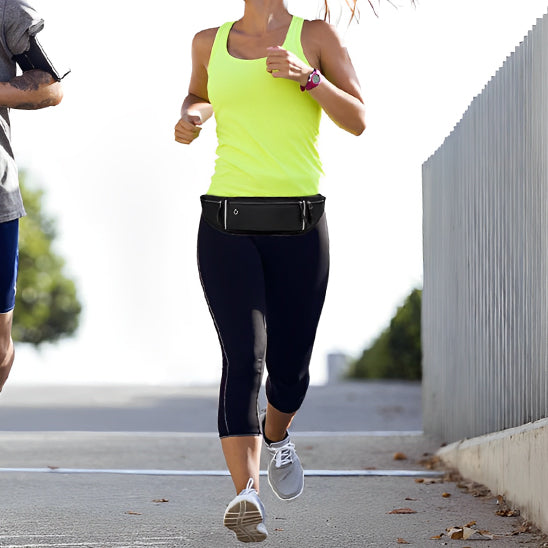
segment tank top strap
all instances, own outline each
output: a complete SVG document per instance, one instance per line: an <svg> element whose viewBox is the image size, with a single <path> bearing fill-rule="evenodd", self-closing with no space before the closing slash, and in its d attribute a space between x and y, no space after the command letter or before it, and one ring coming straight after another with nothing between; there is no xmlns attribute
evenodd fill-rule
<svg viewBox="0 0 548 548"><path fill-rule="evenodd" d="M212 48L210 56L210 60L218 56L227 57L229 56L227 47L228 37L231 29L235 22L226 22L220 26L216 34L214 42Z"/></svg>
<svg viewBox="0 0 548 548"><path fill-rule="evenodd" d="M284 44L284 48L294 53L298 56L303 60L306 61L306 57L305 57L301 42L301 37L304 19L296 16L293 16L292 20L289 27Z"/></svg>

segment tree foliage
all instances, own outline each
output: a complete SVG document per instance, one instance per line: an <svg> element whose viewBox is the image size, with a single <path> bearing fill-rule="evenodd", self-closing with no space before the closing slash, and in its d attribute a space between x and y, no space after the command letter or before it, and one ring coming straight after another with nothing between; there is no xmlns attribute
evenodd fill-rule
<svg viewBox="0 0 548 548"><path fill-rule="evenodd" d="M16 303L12 332L14 340L39 345L45 342L54 342L63 337L72 335L78 328L81 305L78 299L74 281L66 277L63 272L65 261L52 250L52 244L56 236L54 221L43 212L41 206L43 191L31 189L24 182L24 173L20 173L21 190L27 214L20 222L19 245L19 269L17 285Z"/></svg>
<svg viewBox="0 0 548 548"><path fill-rule="evenodd" d="M417 380L422 378L421 317L421 304L422 290L414 289L393 317L388 328L383 331L370 347L363 352L360 358L351 365L349 376L355 378L381 378Z"/></svg>

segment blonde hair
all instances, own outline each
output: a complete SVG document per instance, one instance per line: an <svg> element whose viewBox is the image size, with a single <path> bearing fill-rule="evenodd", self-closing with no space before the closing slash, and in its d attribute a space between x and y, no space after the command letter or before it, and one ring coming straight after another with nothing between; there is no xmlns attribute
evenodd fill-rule
<svg viewBox="0 0 548 548"><path fill-rule="evenodd" d="M351 13L349 22L350 24L355 18L358 22L360 13L357 5L359 0L344 0L344 2L349 9ZM330 13L329 0L324 0L324 20L330 21ZM373 3L374 0L367 0L368 3L374 14L378 17L378 14ZM410 5L415 6L416 4L416 0L410 0ZM386 0L395 7L396 7L391 0ZM342 3L342 0L339 1Z"/></svg>
<svg viewBox="0 0 548 548"><path fill-rule="evenodd" d="M347 5L351 12L350 22L355 18L358 19L359 17L359 12L357 8L357 0L345 0L346 5ZM330 19L330 11L329 4L328 0L324 0L324 20L329 21ZM370 4L371 4L371 0L368 0Z"/></svg>

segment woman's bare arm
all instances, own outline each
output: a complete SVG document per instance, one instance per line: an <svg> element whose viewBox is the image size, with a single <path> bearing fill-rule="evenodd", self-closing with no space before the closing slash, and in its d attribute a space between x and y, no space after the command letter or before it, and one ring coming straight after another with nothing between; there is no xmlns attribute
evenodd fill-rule
<svg viewBox="0 0 548 548"><path fill-rule="evenodd" d="M318 68L324 77L322 83L308 92L322 107L327 114L338 126L355 135L359 135L365 130L365 109L357 76L347 51L333 27L323 21L306 21L303 30L303 48L310 65L306 64L296 56L280 47L268 48L267 69L273 76L291 79L305 85L313 68Z"/></svg>
<svg viewBox="0 0 548 548"><path fill-rule="evenodd" d="M184 144L189 144L198 137L201 131L201 125L212 116L213 110L209 101L207 88L208 78L207 68L212 47L217 32L217 28L200 31L194 38L192 46L192 70L188 93L181 108L181 117L175 127L175 141Z"/></svg>

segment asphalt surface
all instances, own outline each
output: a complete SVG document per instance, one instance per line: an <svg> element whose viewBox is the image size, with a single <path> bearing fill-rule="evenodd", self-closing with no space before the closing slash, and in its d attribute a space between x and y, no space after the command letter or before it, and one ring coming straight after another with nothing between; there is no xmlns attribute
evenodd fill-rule
<svg viewBox="0 0 548 548"><path fill-rule="evenodd" d="M88 547L99 548L152 547L156 548L197 547L218 548L242 546L222 524L223 510L234 495L215 431L216 388L115 387L6 387L0 398L0 547L5 548ZM293 438L307 474L303 496L291 502L280 501L272 494L265 477L261 482L261 497L266 507L269 536L262 546L293 548L389 547L407 543L416 546L480 546L484 547L543 546L539 535L519 531L520 518L496 516L497 500L493 497L474 497L456 484L433 476L418 462L440 446L420 433L420 386L412 383L346 383L323 387L313 387L294 427ZM450 540L445 529L474 522L473 528L490 531L494 540ZM389 513L406 507L414 513Z"/></svg>
<svg viewBox="0 0 548 548"><path fill-rule="evenodd" d="M52 431L140 431L183 432L215 432L217 428L217 387L97 386L93 387L69 386L7 386L0 397L0 430L29 431L45 430ZM377 381L365 383L345 383L310 387L305 403L294 421L294 431L343 431L388 430L405 431L422 429L421 408L421 388L419 383ZM264 390L260 396L260 402L265 402Z"/></svg>

